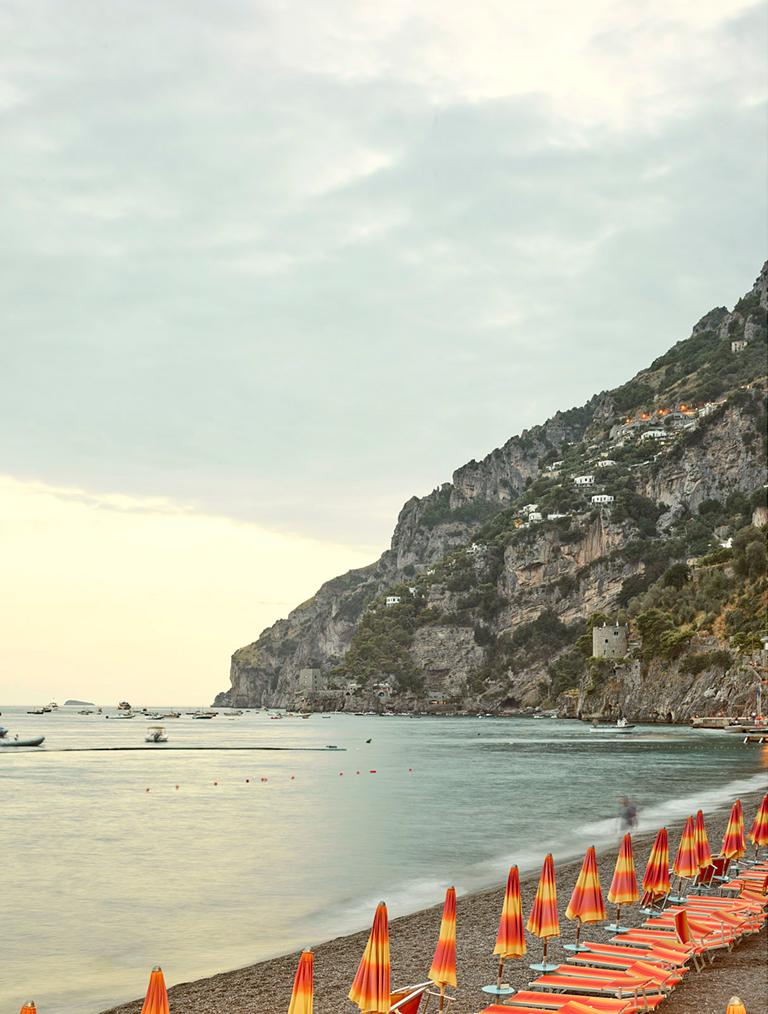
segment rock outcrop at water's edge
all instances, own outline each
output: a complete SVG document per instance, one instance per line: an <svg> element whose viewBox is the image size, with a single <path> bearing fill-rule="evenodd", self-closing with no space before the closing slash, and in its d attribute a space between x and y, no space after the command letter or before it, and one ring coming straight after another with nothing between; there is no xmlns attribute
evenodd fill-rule
<svg viewBox="0 0 768 1014"><path fill-rule="evenodd" d="M283 706L325 710L506 711L558 702L564 712L685 720L692 714L747 708L754 680L748 675L756 634L756 611L766 599L760 575L760 531L764 531L767 266L731 312L721 307L706 314L685 339L628 382L513 438L481 460L465 464L429 496L411 498L401 509L389 549L374 564L327 581L314 596L232 655L229 690L218 695L215 704L244 707ZM583 635L596 617L630 623L630 656L609 672L589 660ZM640 630L654 608L668 626L654 656ZM684 612L668 599L666 581L687 580L689 607ZM725 669L684 660L729 651L733 662ZM728 558L735 535L738 561ZM716 608L704 608L708 595L716 599ZM688 569L681 579L673 565Z"/></svg>

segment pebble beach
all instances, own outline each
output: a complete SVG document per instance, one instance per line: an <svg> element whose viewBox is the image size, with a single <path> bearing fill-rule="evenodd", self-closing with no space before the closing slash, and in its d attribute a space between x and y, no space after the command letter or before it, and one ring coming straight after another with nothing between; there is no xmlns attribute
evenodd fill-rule
<svg viewBox="0 0 768 1014"><path fill-rule="evenodd" d="M171 987L169 994L172 1014L208 1014L219 1009L232 1014L276 1014L287 1009L299 952ZM768 1010L768 968L766 964L766 929L720 958L700 974L691 971L685 983L672 994L662 1008L670 1014L724 1012L729 998L736 993L744 1000L748 1014ZM496 888L459 897L457 908L457 962L459 983L450 1006L451 1014L473 1014L487 1005L480 987L495 981L496 961L492 954L505 885ZM436 945L443 899L436 899L436 906L402 916L390 911L390 932L393 988L424 981ZM349 1014L353 1008L346 995L369 935L367 930L327 941L313 948L315 955L315 1007L322 1014ZM549 942L550 959L566 960L562 945L573 940L575 926L563 916L582 861L559 864L555 855L562 938ZM507 962L503 979L515 988L524 988L535 976L527 964L541 960L541 943L527 934L528 952L524 960ZM727 823L727 808L706 815L706 823L714 853L717 849ZM639 881L643 873L655 832L633 836L635 862ZM616 846L597 854L603 894L607 894L618 848L618 834ZM521 877L522 906L527 919L540 875L537 871ZM645 918L636 905L622 909L622 923L631 926L640 925ZM101 1014L141 1014L142 999L108 1009ZM753 816L762 794L754 793L742 797L748 824ZM673 857L683 822L669 822L670 848ZM584 929L582 938L606 940L610 934L601 926ZM168 979L173 980L173 968L165 968Z"/></svg>

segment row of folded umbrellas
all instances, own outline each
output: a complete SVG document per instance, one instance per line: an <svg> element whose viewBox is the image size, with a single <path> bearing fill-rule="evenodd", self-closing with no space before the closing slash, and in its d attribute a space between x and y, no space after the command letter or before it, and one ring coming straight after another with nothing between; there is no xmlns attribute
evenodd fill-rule
<svg viewBox="0 0 768 1014"><path fill-rule="evenodd" d="M606 900L616 907L616 922L608 928L619 930L621 908L639 901L648 909L668 898L672 889L671 878L695 881L712 865L713 858L703 817L702 810L687 818L670 872L668 833L664 827L656 835L640 887L637 882L631 835L624 835ZM496 941L493 952L498 960L497 980L500 985L505 961L526 955L525 930L543 940L545 964L548 939L561 936L553 855L546 855L531 911L524 927L518 866L513 866L509 872ZM348 996L362 1014L389 1014L392 1002L388 914L385 902L378 903L369 938ZM599 924L607 919L595 848L588 847L565 913L567 919L576 923L576 943L570 947L577 950L581 926ZM457 987L456 950L456 893L453 887L447 888L437 944L428 978L439 991L439 1006L442 1011L447 987ZM286 1014L313 1014L314 960L311 950L302 952ZM730 862L742 858L747 850L742 801L736 800L731 810L719 854ZM170 1014L168 996L161 969L153 969L141 1014ZM748 836L755 849L768 846L768 793L763 798ZM21 1014L36 1014L36 1006L31 1002L21 1008Z"/></svg>

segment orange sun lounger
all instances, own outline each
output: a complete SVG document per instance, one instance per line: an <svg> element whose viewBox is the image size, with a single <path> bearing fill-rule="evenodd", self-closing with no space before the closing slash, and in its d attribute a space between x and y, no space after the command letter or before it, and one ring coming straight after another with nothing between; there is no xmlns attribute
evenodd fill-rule
<svg viewBox="0 0 768 1014"><path fill-rule="evenodd" d="M630 969L620 972L586 968L580 969L573 966L561 965L553 972L541 975L528 986L548 989L610 996L621 999L627 996L641 997L650 1003L653 995L658 996L660 1003L665 994L663 986L659 985L653 976L634 974Z"/></svg>
<svg viewBox="0 0 768 1014"><path fill-rule="evenodd" d="M625 971L641 962L657 969L658 975L657 982L676 986L681 980L687 969L678 965L675 969L663 968L657 963L649 963L643 956L639 958L629 952L625 956L613 954L608 955L598 952L583 952L571 956L568 960L568 964L581 968L585 966L593 968L621 971Z"/></svg>
<svg viewBox="0 0 768 1014"><path fill-rule="evenodd" d="M428 988L433 984L429 981L414 986L408 987L390 995L390 1014L417 1014L422 999Z"/></svg>
<svg viewBox="0 0 768 1014"><path fill-rule="evenodd" d="M560 1014L602 1014L602 1010L594 1007L591 1003L582 1002L582 1000L570 1000L559 1008ZM484 1009L480 1014L511 1014L509 1006L494 1004ZM541 1014L542 1009L522 1006L516 1006L514 1009L514 1014Z"/></svg>
<svg viewBox="0 0 768 1014"><path fill-rule="evenodd" d="M509 1014L519 1014L520 1007L531 1007L540 1011L560 1011L570 1001L585 1001L601 1014L630 1014L643 1009L643 1000L630 997L622 999L603 996L545 992L530 990L521 990L506 999L504 1010Z"/></svg>
<svg viewBox="0 0 768 1014"><path fill-rule="evenodd" d="M669 946L658 945L646 946L617 945L590 941L584 941L583 946L587 947L592 954L612 955L622 958L626 956L639 960L679 968L683 967L691 957L689 949L673 946L671 941Z"/></svg>

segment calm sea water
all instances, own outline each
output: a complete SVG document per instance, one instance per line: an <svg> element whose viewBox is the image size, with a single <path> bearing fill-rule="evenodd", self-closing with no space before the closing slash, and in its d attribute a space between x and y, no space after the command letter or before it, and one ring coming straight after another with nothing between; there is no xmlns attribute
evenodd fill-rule
<svg viewBox="0 0 768 1014"><path fill-rule="evenodd" d="M0 723L23 736L45 732L45 750L0 750L0 917L0 1011L14 1010L31 997L46 1014L89 1014L142 993L150 966L161 962L171 983L239 966L366 926L378 898L387 899L392 917L439 901L447 883L463 892L501 881L510 862L536 868L548 848L561 860L616 837L616 795L632 794L640 806L641 826L653 828L698 806L711 810L731 796L764 786L763 752L725 734L651 726L630 737L596 737L581 722L340 716L272 720L262 712L198 722L189 717L165 721L171 746L282 747L281 751L94 750L98 747L142 746L148 723L77 715L73 708L40 717L3 707ZM345 751L316 750L333 743Z"/></svg>

